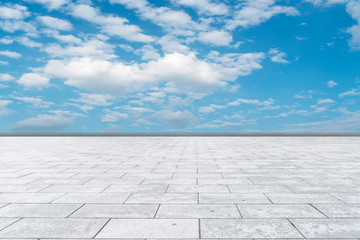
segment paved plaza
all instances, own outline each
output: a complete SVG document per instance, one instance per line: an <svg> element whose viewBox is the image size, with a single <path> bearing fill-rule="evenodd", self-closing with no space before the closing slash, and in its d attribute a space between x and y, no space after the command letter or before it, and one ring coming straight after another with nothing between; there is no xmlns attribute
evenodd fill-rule
<svg viewBox="0 0 360 240"><path fill-rule="evenodd" d="M264 238L289 239L360 239L360 137L181 137L0 137L0 239L175 239L260 239Z"/></svg>

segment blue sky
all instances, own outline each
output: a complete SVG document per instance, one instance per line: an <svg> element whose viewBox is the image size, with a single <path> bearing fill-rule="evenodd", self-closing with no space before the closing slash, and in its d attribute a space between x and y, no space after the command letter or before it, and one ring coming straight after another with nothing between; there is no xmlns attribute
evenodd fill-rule
<svg viewBox="0 0 360 240"><path fill-rule="evenodd" d="M42 0L3 0L0 4L0 132L285 132L360 132L360 0L296 0L292 1L260 0L227 1L207 0Z"/></svg>

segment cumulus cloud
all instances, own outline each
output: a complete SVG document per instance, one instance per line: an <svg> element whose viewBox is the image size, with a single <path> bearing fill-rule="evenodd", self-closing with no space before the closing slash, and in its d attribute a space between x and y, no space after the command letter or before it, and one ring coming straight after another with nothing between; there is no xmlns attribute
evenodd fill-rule
<svg viewBox="0 0 360 240"><path fill-rule="evenodd" d="M13 19L17 20L25 18L29 16L30 16L30 14L25 6L23 6L16 4L9 5L1 6L0 7L0 19Z"/></svg>
<svg viewBox="0 0 360 240"><path fill-rule="evenodd" d="M333 88L338 85L335 81L331 80L327 82L327 85L329 88Z"/></svg>
<svg viewBox="0 0 360 240"><path fill-rule="evenodd" d="M172 34L177 35L181 35L190 36L194 34L193 30L201 29L201 26L192 20L190 15L182 11L178 10L173 10L169 8L165 7L161 7L157 8L149 4L148 1L144 0L132 1L134 0L110 0L110 3L117 4L121 4L130 9L134 9L143 19L151 21L155 24L160 26Z"/></svg>
<svg viewBox="0 0 360 240"><path fill-rule="evenodd" d="M169 112L171 111L161 113L160 118L163 121L170 125L171 128L176 129L183 129L191 126L196 122L197 118L197 117L187 110L183 111Z"/></svg>
<svg viewBox="0 0 360 240"><path fill-rule="evenodd" d="M200 107L199 110L199 112L206 114L208 114L215 111L215 109L211 107Z"/></svg>
<svg viewBox="0 0 360 240"><path fill-rule="evenodd" d="M186 55L178 53L168 54L156 60L141 64L137 63L126 64L122 62L95 59L87 57L83 58L76 58L69 60L50 60L43 70L52 76L66 79L65 84L88 90L101 92L116 95L142 91L147 87L154 86L161 83L165 83L167 92L186 93L205 93L222 86L226 86L226 81L233 81L240 75L247 75L253 70L261 68L259 62L263 59L264 55L260 53L235 55L236 59L232 58L230 63L225 63L220 59L215 59L219 63L213 63L199 59L193 53Z"/></svg>
<svg viewBox="0 0 360 240"><path fill-rule="evenodd" d="M274 100L270 98L267 100L262 101L255 99L245 99L241 98L229 103L226 105L231 106L237 106L243 103L244 104L250 104L254 105L267 106L273 104L274 104Z"/></svg>
<svg viewBox="0 0 360 240"><path fill-rule="evenodd" d="M275 48L271 48L273 49L270 49L268 53L272 62L287 64L290 62L283 58L287 57L286 56L286 53L283 52Z"/></svg>
<svg viewBox="0 0 360 240"><path fill-rule="evenodd" d="M208 0L173 0L174 3L193 8L200 14L209 15L227 15L229 11L228 7L225 4L221 3L214 3Z"/></svg>
<svg viewBox="0 0 360 240"><path fill-rule="evenodd" d="M1 73L0 76L0 81L4 82L7 81L11 81L15 79L16 78L11 75L6 73Z"/></svg>
<svg viewBox="0 0 360 240"><path fill-rule="evenodd" d="M98 39L90 39L90 40L79 43L74 45L72 44L65 47L59 44L51 44L43 50L52 57L59 57L64 58L71 57L90 56L94 58L108 59L116 57L113 53L113 45L107 43Z"/></svg>
<svg viewBox="0 0 360 240"><path fill-rule="evenodd" d="M49 16L39 16L38 19L41 23L47 27L63 31L68 31L72 30L73 26L72 25L69 21L53 17Z"/></svg>
<svg viewBox="0 0 360 240"><path fill-rule="evenodd" d="M53 102L45 101L43 99L36 97L26 97L12 96L12 98L23 102L32 104L34 108L47 108L54 104Z"/></svg>
<svg viewBox="0 0 360 240"><path fill-rule="evenodd" d="M241 3L241 8L235 13L234 18L228 21L227 26L230 29L234 29L238 27L248 27L258 25L262 23L267 21L273 17L280 14L284 14L288 16L295 16L300 14L298 10L293 7L276 5L276 0L246 0Z"/></svg>
<svg viewBox="0 0 360 240"><path fill-rule="evenodd" d="M35 117L28 118L20 121L16 123L15 128L15 130L22 131L58 131L63 130L71 126L74 120L70 117L68 117L57 115L44 114L40 114Z"/></svg>
<svg viewBox="0 0 360 240"><path fill-rule="evenodd" d="M113 36L117 36L118 37L123 38L129 41L140 42L150 42L155 41L153 37L143 34L141 29L138 26L129 24L129 21L125 18L118 17L110 15L104 15L97 9L91 6L83 4L73 5L71 8L71 14L75 17L91 22L100 26L102 31L103 32Z"/></svg>
<svg viewBox="0 0 360 240"><path fill-rule="evenodd" d="M360 50L360 1L356 0L350 0L346 6L346 10L351 17L357 22L357 25L355 25L349 28L348 31L352 36L350 40L349 41L349 46L355 50Z"/></svg>
<svg viewBox="0 0 360 240"><path fill-rule="evenodd" d="M197 40L201 41L199 42L208 43L217 46L229 46L232 41L232 35L229 33L225 31L214 30L212 31L204 32L200 32L198 37Z"/></svg>
<svg viewBox="0 0 360 240"><path fill-rule="evenodd" d="M49 83L49 78L46 77L36 73L25 73L27 74L23 74L17 82L18 84L22 85L27 88L41 88L47 86Z"/></svg>
<svg viewBox="0 0 360 240"><path fill-rule="evenodd" d="M101 121L106 122L115 122L119 120L121 118L127 118L128 116L128 114L125 114L117 111L113 111L106 109L104 111L104 115L102 117Z"/></svg>
<svg viewBox="0 0 360 240"><path fill-rule="evenodd" d="M318 5L327 5L342 4L346 3L350 0L303 0L306 2L312 3L312 4L320 6Z"/></svg>
<svg viewBox="0 0 360 240"><path fill-rule="evenodd" d="M0 51L0 55L8 57L17 59L21 57L22 55L19 53L11 51L5 50L4 51Z"/></svg>
<svg viewBox="0 0 360 240"><path fill-rule="evenodd" d="M78 99L72 99L72 101L83 103L88 105L99 106L107 106L112 104L113 103L108 101L112 99L112 97L108 95L99 94L95 93L80 93L80 98Z"/></svg>
<svg viewBox="0 0 360 240"><path fill-rule="evenodd" d="M8 105L12 103L10 100L4 100L0 99L0 116L5 116L11 113L11 110L8 109L7 106Z"/></svg>
<svg viewBox="0 0 360 240"><path fill-rule="evenodd" d="M31 3L36 3L41 4L47 8L47 9L52 10L56 10L69 3L69 0L24 0Z"/></svg>

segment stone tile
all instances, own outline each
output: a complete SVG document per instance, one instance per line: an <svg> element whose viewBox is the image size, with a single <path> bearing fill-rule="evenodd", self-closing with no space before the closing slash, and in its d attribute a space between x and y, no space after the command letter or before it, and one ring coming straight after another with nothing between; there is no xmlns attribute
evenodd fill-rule
<svg viewBox="0 0 360 240"><path fill-rule="evenodd" d="M103 219L86 219L52 218L25 218L6 228L0 232L0 238L93 238L105 224L109 220Z"/></svg>
<svg viewBox="0 0 360 240"><path fill-rule="evenodd" d="M103 192L129 192L133 193L138 192L144 192L161 193L165 193L165 192L168 187L168 185L167 184L157 185L153 185L147 184L149 185L112 185Z"/></svg>
<svg viewBox="0 0 360 240"><path fill-rule="evenodd" d="M99 193L107 188L110 185L60 185L56 184L58 185L54 185L43 190L41 192L60 193Z"/></svg>
<svg viewBox="0 0 360 240"><path fill-rule="evenodd" d="M324 203L340 203L342 202L328 194L266 194L273 203Z"/></svg>
<svg viewBox="0 0 360 240"><path fill-rule="evenodd" d="M248 179L244 178L235 179L237 178L231 179L222 179L217 178L213 179L211 178L209 179L200 179L198 180L198 184L215 184L232 185L240 185L251 186L255 185Z"/></svg>
<svg viewBox="0 0 360 240"><path fill-rule="evenodd" d="M267 238L303 238L301 234L294 228L288 220L282 219L271 219L267 220L263 219L201 219L200 221L201 237L204 238Z"/></svg>
<svg viewBox="0 0 360 240"><path fill-rule="evenodd" d="M66 217L69 215L81 206L81 204L10 204L5 207L0 209L0 217L17 217L21 218L34 217L45 217L45 218L49 217L53 218L54 217Z"/></svg>
<svg viewBox="0 0 360 240"><path fill-rule="evenodd" d="M34 193L46 188L50 186L51 185L22 185L16 184L18 185L0 185L0 192L5 193L3 192L15 193L19 192L26 193Z"/></svg>
<svg viewBox="0 0 360 240"><path fill-rule="evenodd" d="M55 201L53 202L56 203L124 203L124 201L131 195L128 193L68 193L63 196Z"/></svg>
<svg viewBox="0 0 360 240"><path fill-rule="evenodd" d="M333 239L334 238L360 238L360 219L291 219L291 221L302 234L307 238L329 238Z"/></svg>
<svg viewBox="0 0 360 240"><path fill-rule="evenodd" d="M314 206L330 218L360 218L360 204L315 204Z"/></svg>
<svg viewBox="0 0 360 240"><path fill-rule="evenodd" d="M285 205L271 204L265 205L237 205L243 218L326 218L326 217L310 205L290 204Z"/></svg>
<svg viewBox="0 0 360 240"><path fill-rule="evenodd" d="M272 203L262 194L199 194L199 203L203 204L206 203L217 204L215 203L236 204L244 204L265 203Z"/></svg>
<svg viewBox="0 0 360 240"><path fill-rule="evenodd" d="M280 194L287 193L292 193L289 188L288 188L285 186L267 186L269 185L263 186L252 186L232 185L228 185L229 189L230 189L231 193L253 194L270 193L282 193Z"/></svg>
<svg viewBox="0 0 360 240"><path fill-rule="evenodd" d="M344 193L338 194L340 193L336 193L332 195L346 203L360 203L360 193Z"/></svg>
<svg viewBox="0 0 360 240"><path fill-rule="evenodd" d="M156 212L159 206L158 204L86 204L73 214L70 216L76 218L154 218Z"/></svg>
<svg viewBox="0 0 360 240"><path fill-rule="evenodd" d="M20 219L18 218L1 218L0 216L0 231L5 228L17 221Z"/></svg>
<svg viewBox="0 0 360 240"><path fill-rule="evenodd" d="M62 196L64 194L60 193L3 193L1 194L0 195L0 203L49 203Z"/></svg>
<svg viewBox="0 0 360 240"><path fill-rule="evenodd" d="M162 238L199 238L199 225L197 219L135 219L111 219L109 223L103 228L96 238Z"/></svg>
<svg viewBox="0 0 360 240"><path fill-rule="evenodd" d="M235 205L230 205L200 204L161 204L161 205L157 213L156 218L189 218L187 219L194 218L241 218L240 214L238 210Z"/></svg>
<svg viewBox="0 0 360 240"><path fill-rule="evenodd" d="M127 203L197 203L197 194L151 194L153 193L145 194L139 194L135 193L130 196L126 202Z"/></svg>
<svg viewBox="0 0 360 240"><path fill-rule="evenodd" d="M169 193L229 193L229 191L226 185L177 185L173 184L175 185L170 185L167 191Z"/></svg>

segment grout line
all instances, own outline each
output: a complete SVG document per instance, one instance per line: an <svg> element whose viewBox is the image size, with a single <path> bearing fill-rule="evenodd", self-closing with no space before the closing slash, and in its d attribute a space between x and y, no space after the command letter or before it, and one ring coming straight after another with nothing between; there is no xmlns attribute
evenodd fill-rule
<svg viewBox="0 0 360 240"><path fill-rule="evenodd" d="M77 208L66 217L67 218L68 218L77 211L85 205L85 203L83 204L79 207Z"/></svg>
<svg viewBox="0 0 360 240"><path fill-rule="evenodd" d="M287 218L287 219L294 228L300 233L302 237L306 239L306 238L295 225L296 224L294 224L290 221L291 220Z"/></svg>
<svg viewBox="0 0 360 240"><path fill-rule="evenodd" d="M160 203L157 209L153 218L156 218L156 216L160 208L161 204Z"/></svg>
<svg viewBox="0 0 360 240"><path fill-rule="evenodd" d="M23 219L24 218L19 218L19 219L8 225L1 229L0 228L0 232L9 227Z"/></svg>
<svg viewBox="0 0 360 240"><path fill-rule="evenodd" d="M325 213L320 210L312 204L310 203L309 205L311 206L315 209L322 214L327 218L329 218Z"/></svg>
<svg viewBox="0 0 360 240"><path fill-rule="evenodd" d="M239 208L238 204L235 204L236 207L242 219L243 219L243 217Z"/></svg>
<svg viewBox="0 0 360 240"><path fill-rule="evenodd" d="M100 229L94 236L93 239L95 239L98 234L103 230L106 225L110 222L111 218L110 217L107 221Z"/></svg>

